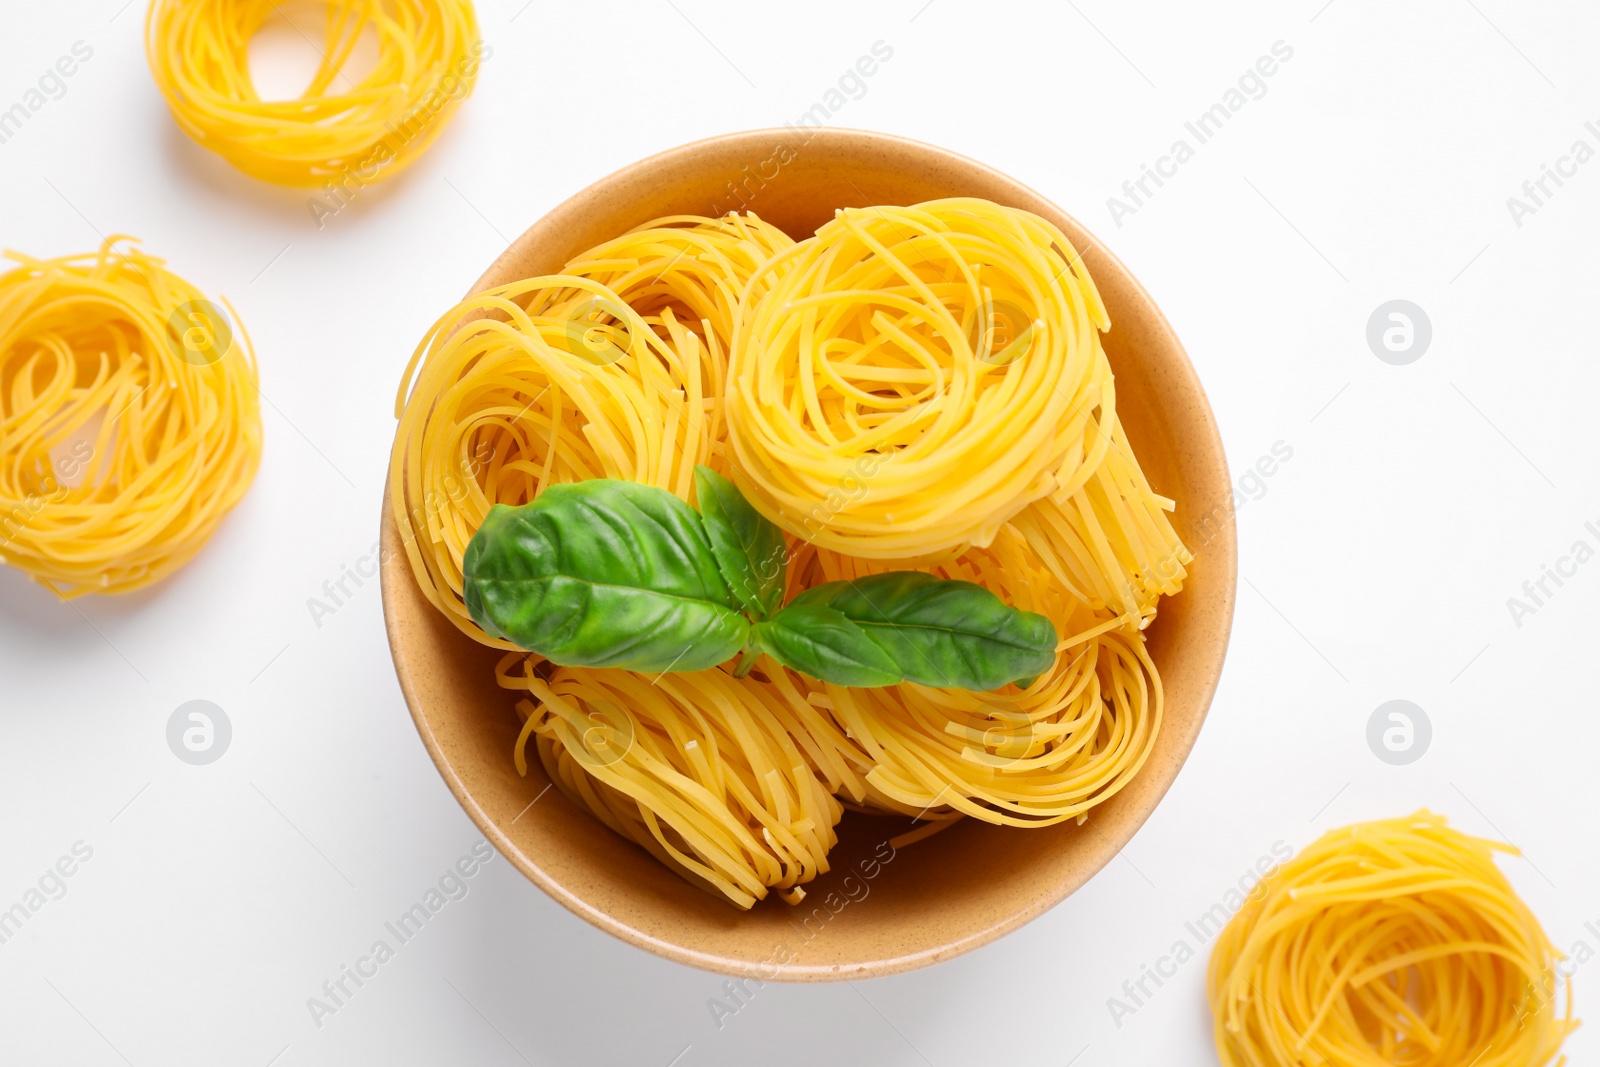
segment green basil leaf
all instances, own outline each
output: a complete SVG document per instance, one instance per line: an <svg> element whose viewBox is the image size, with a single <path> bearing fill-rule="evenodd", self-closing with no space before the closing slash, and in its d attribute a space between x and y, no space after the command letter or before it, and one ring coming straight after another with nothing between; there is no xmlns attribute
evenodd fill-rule
<svg viewBox="0 0 1600 1067"><path fill-rule="evenodd" d="M614 667L644 672L687 671L711 668L735 655L749 642L749 626L718 568L699 514L668 491L624 481L600 479L546 488L534 502L518 507L494 506L473 538L464 557L465 599L469 614L489 634L505 638L560 665Z"/></svg>
<svg viewBox="0 0 1600 1067"><path fill-rule="evenodd" d="M756 619L765 619L778 609L783 599L787 546L780 528L755 510L732 482L704 466L696 466L695 481L698 504L715 559L727 584L748 613Z"/></svg>
<svg viewBox="0 0 1600 1067"><path fill-rule="evenodd" d="M829 607L855 623L897 664L907 680L934 687L988 690L1042 674L1053 665L1058 637L1054 626L1047 617L1008 606L993 593L973 583L941 579L921 572L901 571L817 586L797 596L785 611L800 607Z"/></svg>
<svg viewBox="0 0 1600 1067"><path fill-rule="evenodd" d="M752 626L752 636L757 647L782 663L814 678L844 686L876 687L894 684L903 679L902 671L888 653L859 626L838 610L819 604L791 605L777 612L772 618Z"/></svg>

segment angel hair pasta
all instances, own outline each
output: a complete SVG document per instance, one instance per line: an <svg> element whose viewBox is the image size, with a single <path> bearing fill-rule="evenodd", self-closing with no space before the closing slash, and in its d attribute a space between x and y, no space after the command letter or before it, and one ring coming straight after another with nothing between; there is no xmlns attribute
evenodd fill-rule
<svg viewBox="0 0 1600 1067"><path fill-rule="evenodd" d="M677 218L656 220L580 256L560 274L513 283L470 297L439 320L416 350L395 405L400 422L390 468L390 507L420 587L431 602L474 639L503 648L515 647L484 635L464 608L461 565L466 546L493 503L523 504L547 485L609 476L655 485L687 498L695 463L710 463L721 439L728 342L739 294L758 266L790 239L754 216L723 219Z"/></svg>
<svg viewBox="0 0 1600 1067"><path fill-rule="evenodd" d="M1133 452L1119 419L1112 421L1109 434L1110 444L1102 461L1081 486L1070 492L1058 491L1027 506L1011 522L1063 587L1094 610L1108 609L1124 623L1141 629L1154 619L1159 597L1179 593L1193 556L1174 530L1168 515L1175 503L1154 493Z"/></svg>
<svg viewBox="0 0 1600 1067"><path fill-rule="evenodd" d="M146 19L146 49L150 68L176 122L189 136L253 177L284 185L313 186L326 183L335 193L400 173L432 143L473 87L487 49L480 39L472 0L330 0L326 5L318 68L298 98L263 101L251 79L248 45L271 16L284 13L278 0L153 0ZM377 63L370 72L354 81L346 69L364 33L376 38Z"/></svg>
<svg viewBox="0 0 1600 1067"><path fill-rule="evenodd" d="M8 253L19 265L0 277L0 557L67 598L88 592L119 593L136 590L165 577L193 557L250 486L260 460L261 436L256 363L243 327L126 237L109 237L97 253L44 260Z"/></svg>
<svg viewBox="0 0 1600 1067"><path fill-rule="evenodd" d="M503 659L497 676L503 687L528 690L538 701L518 704L525 721L516 752L518 770L526 773L526 747L532 740L551 781L610 828L646 848L666 864L745 909L774 889L790 891L829 869L826 855L837 839L834 829L844 809L823 780L850 773L834 757L833 731L790 677L776 668L770 682L753 676L738 679L718 669L651 677L618 669L558 668L546 682L525 654L513 653Z"/></svg>
<svg viewBox="0 0 1600 1067"><path fill-rule="evenodd" d="M727 415L737 483L756 507L794 536L857 557L903 559L988 543L1002 524L1026 506L1051 493L1072 493L1096 470L1109 449L1114 397L1098 334L1110 325L1093 282L1068 237L1037 215L975 199L947 199L918 205L841 210L815 234L765 266L778 280L747 302L734 341ZM841 485L866 480L872 489L827 507Z"/></svg>
<svg viewBox="0 0 1600 1067"><path fill-rule="evenodd" d="M861 759L867 806L914 816L965 815L1001 825L1040 826L1080 817L1118 793L1144 766L1160 729L1163 701L1160 678L1139 633L1093 611L1052 576L1016 529L1004 526L989 547L970 549L957 559L929 568L937 576L978 583L1018 607L1043 614L1054 622L1061 637L1054 666L1025 688L1014 686L992 692L932 688L908 682L881 688L856 688L813 682L809 701L829 713ZM860 560L809 547L801 550L794 568L798 585L846 579L895 568L894 564Z"/></svg>
<svg viewBox="0 0 1600 1067"><path fill-rule="evenodd" d="M1555 971L1560 955L1495 863L1495 853L1517 854L1510 846L1465 835L1429 811L1361 824L1329 832L1267 877L1219 936L1209 965L1208 986L1218 1053L1224 1067L1545 1067L1573 1028L1570 987Z"/></svg>
<svg viewBox="0 0 1600 1067"><path fill-rule="evenodd" d="M1038 217L983 201L951 199L913 207L845 210L800 245L753 215L661 218L573 258L560 274L509 283L470 298L437 321L416 351L396 403L400 422L390 468L390 510L422 593L473 640L507 649L496 680L519 695L518 769L537 763L572 801L694 883L745 909L774 892L793 903L822 871L846 809L918 816L922 825L893 839L897 847L966 817L1022 828L1078 820L1125 788L1147 763L1162 725L1163 687L1141 632L1163 597L1181 589L1190 555L1167 519L1174 503L1154 493L1115 414L1115 387L1099 334L1110 325L1092 281L1066 237ZM709 670L655 673L556 664L483 633L465 606L463 556L493 504L528 504L550 485L616 478L664 489L693 504L696 463L735 479L752 505L788 531L787 592L903 569L979 585L1019 611L1047 616L1059 640L1052 663L1025 684L984 691L901 683L874 688L828 684L779 664L771 653Z"/></svg>

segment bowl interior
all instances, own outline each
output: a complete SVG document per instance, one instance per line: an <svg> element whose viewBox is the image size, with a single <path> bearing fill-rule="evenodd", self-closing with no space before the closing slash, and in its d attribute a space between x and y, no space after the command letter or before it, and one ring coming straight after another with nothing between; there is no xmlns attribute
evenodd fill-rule
<svg viewBox="0 0 1600 1067"><path fill-rule="evenodd" d="M1150 761L1128 789L1092 812L1088 823L1020 831L969 820L897 852L886 843L909 826L906 820L846 813L828 873L816 879L798 908L772 898L744 913L688 884L636 846L616 836L552 788L536 760L523 779L511 762L518 726L511 695L494 685L496 653L461 635L427 603L415 586L397 532L384 513L382 586L389 637L402 689L422 738L454 794L488 839L521 871L575 913L616 936L680 962L730 974L789 980L827 980L897 973L969 951L1033 919L1085 883L1129 840L1169 787L1196 739L1220 673L1233 612L1235 552L1230 486L1220 439L1194 370L1163 317L1126 269L1074 221L1032 190L986 167L940 149L880 134L832 129L783 129L731 135L674 149L613 174L557 207L513 243L472 290L558 270L574 254L658 216L751 210L802 239L841 207L913 203L947 196L974 196L1029 210L1054 221L1077 244L1106 302L1114 326L1104 342L1116 376L1119 415L1153 487L1178 502L1176 526L1198 555L1183 593L1164 601L1148 638L1167 696L1163 724Z"/></svg>

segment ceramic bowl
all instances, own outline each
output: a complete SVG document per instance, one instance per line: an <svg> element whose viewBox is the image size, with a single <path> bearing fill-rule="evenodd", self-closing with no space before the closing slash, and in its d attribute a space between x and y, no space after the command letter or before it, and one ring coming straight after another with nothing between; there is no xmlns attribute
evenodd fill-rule
<svg viewBox="0 0 1600 1067"><path fill-rule="evenodd" d="M1198 556L1183 592L1164 601L1147 635L1166 690L1165 717L1151 758L1129 787L1093 812L1089 823L1028 830L996 827L970 818L922 842L887 853L885 841L906 828L904 820L846 813L828 873L811 884L802 907L790 907L773 896L746 913L691 885L552 790L537 760L522 778L511 759L519 725L512 696L493 682L497 651L474 644L431 608L416 588L393 523L382 522L382 585L387 629L399 681L422 740L456 798L488 839L519 870L573 913L636 946L694 967L766 980L825 981L901 973L967 952L1024 926L1085 884L1129 841L1169 788L1196 740L1221 671L1232 618L1236 579L1232 495L1222 447L1204 392L1178 339L1144 289L1106 248L1073 219L1032 189L982 164L938 148L883 134L837 129L780 129L732 134L679 147L625 167L559 205L519 237L478 280L473 291L556 270L575 254L658 216L751 210L798 238L807 237L839 207L914 203L950 196L981 197L1034 212L1057 224L1080 248L1114 323L1104 343L1117 380L1118 412L1152 485L1178 502L1175 524ZM841 879L857 874L847 895Z"/></svg>

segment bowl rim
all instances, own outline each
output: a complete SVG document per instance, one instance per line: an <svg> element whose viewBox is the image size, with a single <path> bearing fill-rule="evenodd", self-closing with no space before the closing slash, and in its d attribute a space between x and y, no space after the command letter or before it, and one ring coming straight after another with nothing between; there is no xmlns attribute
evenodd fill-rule
<svg viewBox="0 0 1600 1067"><path fill-rule="evenodd" d="M390 582L415 581L389 512L389 483L386 477L380 520L381 587L385 628L397 678L412 721L430 757L450 791L477 828L516 869L566 909L602 931L663 958L709 972L767 981L808 982L847 980L905 973L965 954L997 940L1046 913L1089 882L1126 847L1157 808L1187 762L1214 701L1229 646L1237 598L1237 548L1234 510L1228 506L1207 543L1207 566L1214 571L1220 625L1214 639L1217 649L1195 681L1198 709L1187 735L1175 738L1171 768L1142 811L1128 821L1125 833L1100 834L1076 877L1063 878L1007 915L949 942L850 965L764 962L704 951L647 932L586 901L536 863L489 816L463 782L422 705L401 638ZM1169 369L1192 394L1203 432L1198 439L1185 438L1184 448L1202 449L1231 490L1231 478L1217 422L1191 359L1163 313L1138 278L1082 223L1037 190L984 163L943 147L888 133L844 127L805 128L806 145L817 139L898 146L916 153L938 157L1031 195L1072 221L1081 235L1080 254L1091 250L1116 272L1152 314L1152 326L1175 357ZM774 137L794 137L793 128L765 127L714 135L660 151L614 170L548 209L503 250L464 295L480 293L552 217L565 217L601 202L615 186L635 176L669 168L711 148L743 144L770 148Z"/></svg>

